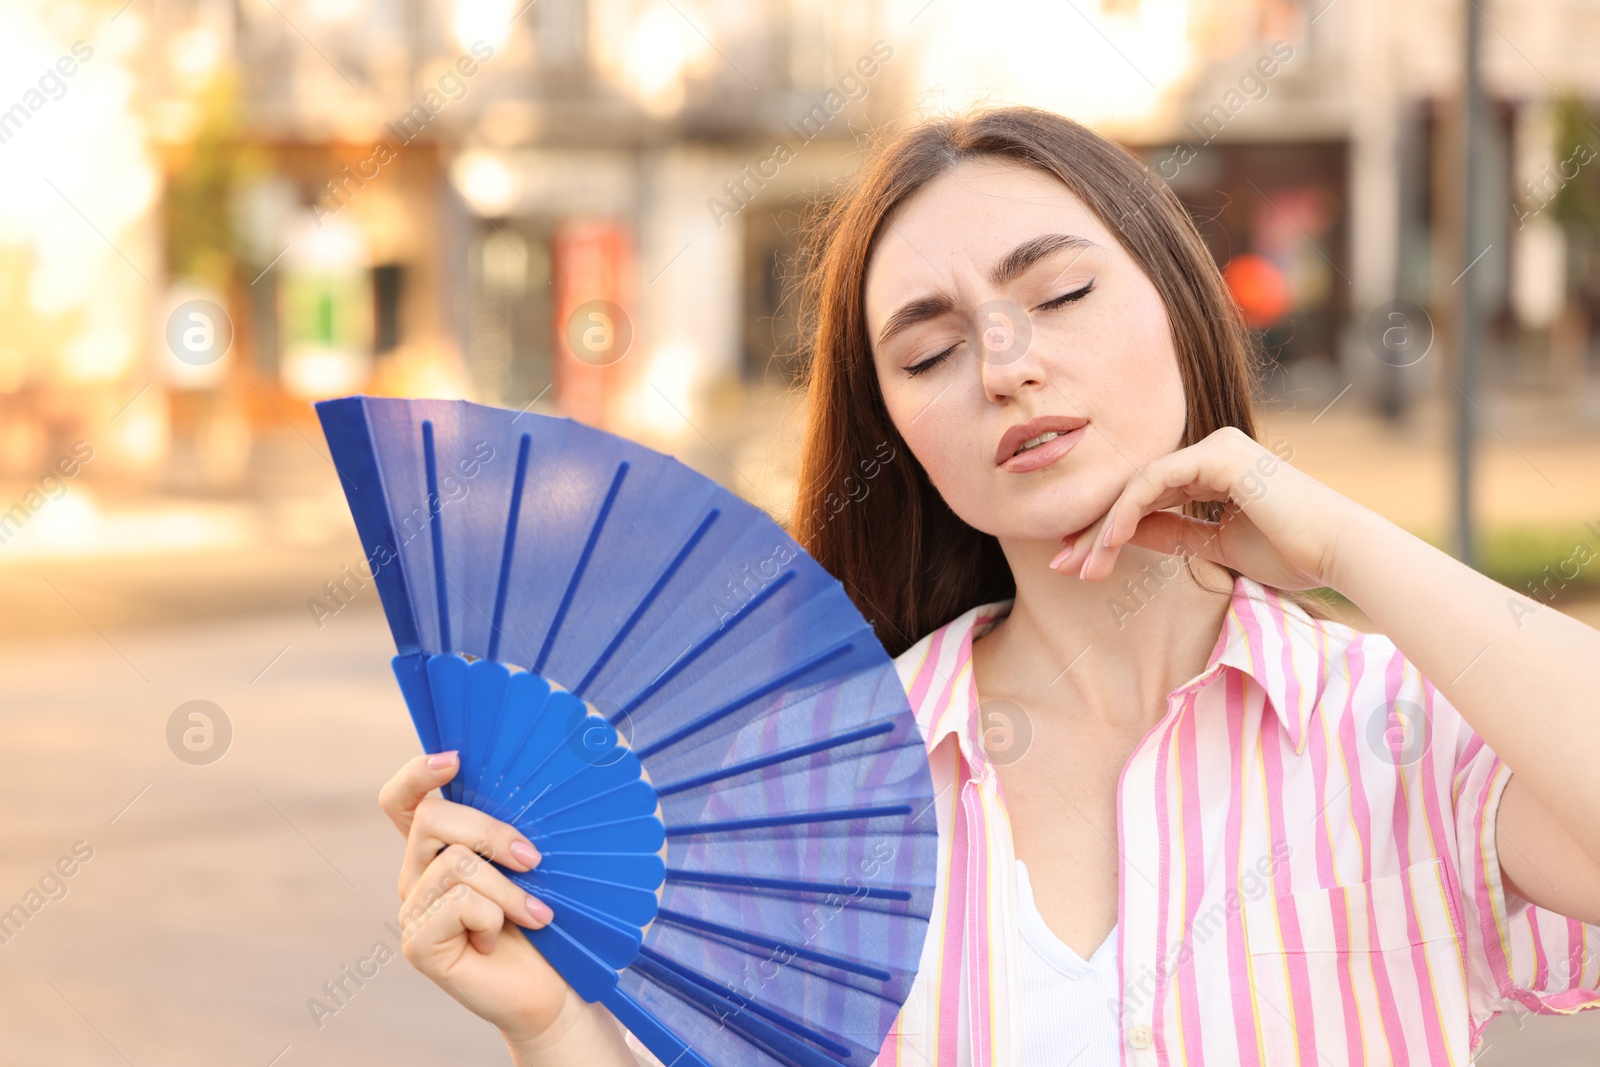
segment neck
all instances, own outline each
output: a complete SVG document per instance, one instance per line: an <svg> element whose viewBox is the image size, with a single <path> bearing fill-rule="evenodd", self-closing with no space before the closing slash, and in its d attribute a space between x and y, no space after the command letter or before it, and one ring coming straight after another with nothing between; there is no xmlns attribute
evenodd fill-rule
<svg viewBox="0 0 1600 1067"><path fill-rule="evenodd" d="M1059 546L1049 542L1001 542L1017 584L1013 611L973 646L981 700L1003 697L1042 708L1058 708L1069 717L1131 727L1151 727L1166 715L1166 695L1203 671L1218 638L1232 592L1233 578L1224 568L1197 557L1187 561L1127 544L1121 551L1111 575L1099 582L1084 582L1072 574L1057 574L1046 565Z"/></svg>

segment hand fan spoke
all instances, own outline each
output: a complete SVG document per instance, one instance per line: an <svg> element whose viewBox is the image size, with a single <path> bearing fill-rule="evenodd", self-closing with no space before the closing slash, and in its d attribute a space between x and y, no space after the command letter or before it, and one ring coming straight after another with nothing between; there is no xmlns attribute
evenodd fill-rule
<svg viewBox="0 0 1600 1067"><path fill-rule="evenodd" d="M662 909L657 913L659 921L719 935L725 938L746 942L757 947L812 961L879 981L888 981L893 975L881 968L871 967L846 959L819 952L724 925L705 921L682 913Z"/></svg>
<svg viewBox="0 0 1600 1067"><path fill-rule="evenodd" d="M797 1038L808 1040L840 1056L848 1055L851 1049L816 1030L730 990L656 953L647 951L640 966L661 984L670 985L711 1008L724 1023L739 1029L755 1040L796 1057L798 1062L826 1067L835 1067L837 1061L804 1046Z"/></svg>
<svg viewBox="0 0 1600 1067"><path fill-rule="evenodd" d="M641 929L655 918L658 905L654 892L615 882L547 870L541 866L530 872L512 874L510 880L541 899L548 893L557 893L570 899L582 899L602 912L628 921Z"/></svg>
<svg viewBox="0 0 1600 1067"><path fill-rule="evenodd" d="M627 618L618 629L616 634L596 658L593 664L574 687L574 692L585 693L594 679L607 664L617 650L633 632L636 625L654 603L661 592L678 572L687 558L697 547L711 526L722 513L714 507L705 517L661 573Z"/></svg>
<svg viewBox="0 0 1600 1067"><path fill-rule="evenodd" d="M850 745L894 731L897 727L891 722L884 722L840 735L755 758L691 778L656 786L658 794L665 796L710 785L822 752Z"/></svg>
<svg viewBox="0 0 1600 1067"><path fill-rule="evenodd" d="M579 844L610 850L645 852L657 851L665 839L660 821L653 817L623 819L542 833L529 833L530 826L525 823L512 823L527 834L538 848L548 841L557 847Z"/></svg>
<svg viewBox="0 0 1600 1067"><path fill-rule="evenodd" d="M806 881L802 880L753 877L744 873L732 873L703 870L694 871L668 868L665 873L667 882L686 883L701 883L718 885L726 892L739 892L773 890L789 893L807 893L823 895L852 896L895 901L908 901L912 899L911 891L903 889Z"/></svg>
<svg viewBox="0 0 1600 1067"><path fill-rule="evenodd" d="M542 897L558 918L552 922L579 940L598 958L618 970L634 960L641 946L639 924L617 920L562 893L546 887Z"/></svg>
<svg viewBox="0 0 1600 1067"><path fill-rule="evenodd" d="M524 671L512 672L507 684L505 698L483 749L483 762L476 775L478 793L489 791L491 797L497 796L508 764L526 742L533 726L548 706L552 693L549 683L539 675Z"/></svg>
<svg viewBox="0 0 1600 1067"><path fill-rule="evenodd" d="M519 436L518 452L499 571L496 581L496 592L490 636L485 658L497 660L507 600L510 592L510 576L532 441L531 434L524 433Z"/></svg>
<svg viewBox="0 0 1600 1067"><path fill-rule="evenodd" d="M916 972L899 969L888 982L806 959L785 955L782 951L723 936L715 932L659 922L651 928L648 950L705 974L733 975L730 985L747 993L756 993L776 1004L788 1006L819 1000L845 999L869 1010L881 1010L885 1003L901 1001L915 980ZM881 951L879 944L873 944L871 951ZM815 1013L802 1009L809 1016Z"/></svg>
<svg viewBox="0 0 1600 1067"><path fill-rule="evenodd" d="M666 829L666 836L671 837L723 833L736 831L837 822L843 820L865 820L910 814L912 810L907 804L874 807L811 811L790 814L708 822L670 825Z"/></svg>
<svg viewBox="0 0 1600 1067"><path fill-rule="evenodd" d="M559 784L550 772L552 763L572 752L575 737L588 721L584 704L566 691L555 691L520 742L503 774L503 780L508 784L494 813L515 808L522 810L539 800L545 792ZM582 767L571 767L572 772L580 771Z"/></svg>
<svg viewBox="0 0 1600 1067"><path fill-rule="evenodd" d="M537 807L529 824L541 835L559 830L575 829L642 815L654 815L658 807L658 800L654 789L645 781L637 777L631 783L596 794L586 803L576 804L557 811L543 812Z"/></svg>
<svg viewBox="0 0 1600 1067"><path fill-rule="evenodd" d="M669 1017L673 1020L672 1036L691 1049L717 1049L718 1063L751 1064L805 1064L809 1067L835 1067L842 1062L867 1064L871 1056L843 1061L831 1057L818 1064L789 1055L780 1055L729 1022L737 1012L737 1006L725 1000L718 1004L707 1003L711 999L681 990L683 979L674 977L670 983L661 979L661 968L647 957L643 957L623 975L613 998L624 1002L618 1019L625 1019L628 1003L637 1004L646 1019ZM664 1064L681 1067L688 1062L657 1052L655 1044L649 1047ZM611 998L603 1002L616 1013L617 1007ZM635 1029L635 1034L649 1044L643 1033Z"/></svg>
<svg viewBox="0 0 1600 1067"><path fill-rule="evenodd" d="M622 462L618 466L608 491L585 541L582 552L569 580L561 601L551 621L542 646L532 666L534 671L543 671L545 662L565 620L578 586L583 577L597 542L608 518L629 468L628 462Z"/></svg>
<svg viewBox="0 0 1600 1067"><path fill-rule="evenodd" d="M543 872L557 872L596 878L609 877L631 885L657 885L662 881L665 871L665 864L658 855L650 854L563 850L554 848L542 853L541 861L536 869Z"/></svg>
<svg viewBox="0 0 1600 1067"><path fill-rule="evenodd" d="M446 592L447 580L444 551L442 514L443 502L438 492L437 464L432 420L424 420L422 424L422 443L425 465L427 494L426 499L430 525L436 595L439 615L439 628L441 651L452 651L453 647Z"/></svg>
<svg viewBox="0 0 1600 1067"><path fill-rule="evenodd" d="M467 705L486 714L468 714L463 723L461 742L463 767L482 768L488 749L489 737L495 732L503 713L511 672L502 665L491 661L483 661L468 672ZM477 794L477 775L463 775L462 803L474 806Z"/></svg>
<svg viewBox="0 0 1600 1067"><path fill-rule="evenodd" d="M644 758L679 743L761 697L785 688L791 683L851 650L852 646L846 643L810 657L783 674L762 684L661 739L640 750L640 757ZM629 709L625 709L612 718L613 723Z"/></svg>
<svg viewBox="0 0 1600 1067"><path fill-rule="evenodd" d="M712 1067L689 1044L615 984L607 990L600 1000L616 1018L650 1048L661 1062L676 1067Z"/></svg>
<svg viewBox="0 0 1600 1067"><path fill-rule="evenodd" d="M759 605L782 589L794 576L793 571L781 576L731 616L725 626L713 631L686 649L664 670L633 698L624 704L617 716L630 714L680 673L691 665L716 644L730 634L733 628L750 616Z"/></svg>

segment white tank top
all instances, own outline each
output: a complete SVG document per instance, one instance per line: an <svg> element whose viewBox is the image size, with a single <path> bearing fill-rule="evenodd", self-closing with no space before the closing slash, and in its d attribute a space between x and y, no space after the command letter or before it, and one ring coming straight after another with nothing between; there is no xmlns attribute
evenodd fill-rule
<svg viewBox="0 0 1600 1067"><path fill-rule="evenodd" d="M1026 867L1021 859L1016 859L1020 945L1018 956L1018 1011L1021 1067L1121 1067L1121 1038L1117 1017L1106 1005L1117 1003L1117 931L1115 927L1087 962L1053 934L1038 911Z"/></svg>

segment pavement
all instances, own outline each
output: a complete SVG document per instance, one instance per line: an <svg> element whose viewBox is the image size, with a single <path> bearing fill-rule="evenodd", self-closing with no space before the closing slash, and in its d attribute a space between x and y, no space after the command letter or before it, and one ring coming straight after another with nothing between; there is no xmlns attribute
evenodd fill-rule
<svg viewBox="0 0 1600 1067"><path fill-rule="evenodd" d="M0 855L0 910L21 902L65 858L89 853L68 878L48 883L55 894L0 950L0 1064L304 1067L379 1063L400 1067L507 1063L504 1046L493 1029L466 1012L402 960L392 931L402 840L375 805L378 788L418 748L387 664L394 648L379 611L354 606L319 629L298 613L9 642L0 652L6 694L0 706L0 818L7 847ZM224 753L206 766L183 761L169 742L169 722L179 707L196 699L216 704L211 752ZM375 954L381 942L394 954L341 1003L329 1001L322 985ZM339 1009L330 1015L312 1010L314 996Z"/></svg>

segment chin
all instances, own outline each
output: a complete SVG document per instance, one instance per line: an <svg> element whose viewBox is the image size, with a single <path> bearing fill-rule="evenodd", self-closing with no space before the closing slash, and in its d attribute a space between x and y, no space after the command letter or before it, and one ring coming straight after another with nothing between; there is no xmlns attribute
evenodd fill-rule
<svg viewBox="0 0 1600 1067"><path fill-rule="evenodd" d="M1084 484L1085 478L1074 478L1071 483L1048 487L1048 491L1036 495L1037 499L1029 502L1018 516L1016 537L1057 540L1068 534L1076 532L1098 521L1116 501L1123 486L1118 485L1097 486Z"/></svg>
<svg viewBox="0 0 1600 1067"><path fill-rule="evenodd" d="M1079 473L1065 479L1052 479L1052 483L1026 487L1008 486L1009 492L1003 492L992 484L983 492L962 495L962 506L950 505L956 515L973 528L1004 541L1058 541L1067 534L1076 532L1099 520L1116 500L1124 485L1107 481L1103 484L1084 484L1088 480L1101 481L1091 474ZM941 490L941 495L949 505L952 497Z"/></svg>
<svg viewBox="0 0 1600 1067"><path fill-rule="evenodd" d="M974 522L957 511L958 516L979 531L995 537L1003 542L1047 542L1055 544L1068 534L1075 532L1093 522L1103 511L1092 517L1083 517L1079 509L1051 509L1047 511L1030 509L1023 513L996 515L992 508L985 513L981 522Z"/></svg>

